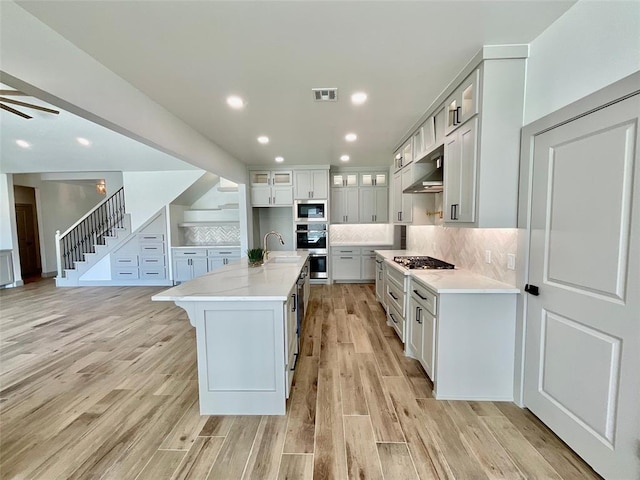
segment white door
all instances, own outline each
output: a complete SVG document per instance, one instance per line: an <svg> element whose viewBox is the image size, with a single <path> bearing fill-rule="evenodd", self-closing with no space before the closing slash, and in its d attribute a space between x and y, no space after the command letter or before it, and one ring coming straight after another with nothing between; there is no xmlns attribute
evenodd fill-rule
<svg viewBox="0 0 640 480"><path fill-rule="evenodd" d="M603 476L610 479L640 479L640 326L640 176L638 118L640 110L640 94L537 135L534 143L529 278L529 283L539 287L539 296L528 295L525 370L525 405Z"/></svg>

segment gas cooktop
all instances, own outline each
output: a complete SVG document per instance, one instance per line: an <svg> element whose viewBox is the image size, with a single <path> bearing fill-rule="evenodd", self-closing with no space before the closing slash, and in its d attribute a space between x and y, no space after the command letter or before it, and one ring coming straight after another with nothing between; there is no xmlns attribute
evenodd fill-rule
<svg viewBox="0 0 640 480"><path fill-rule="evenodd" d="M411 269L455 269L454 265L432 257L426 256L395 256L393 261L406 268Z"/></svg>

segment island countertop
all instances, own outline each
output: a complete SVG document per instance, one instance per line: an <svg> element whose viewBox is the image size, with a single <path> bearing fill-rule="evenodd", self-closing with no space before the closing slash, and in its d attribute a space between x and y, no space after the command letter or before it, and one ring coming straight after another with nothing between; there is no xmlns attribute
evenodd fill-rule
<svg viewBox="0 0 640 480"><path fill-rule="evenodd" d="M276 251L269 254L269 260L259 267L249 267L246 257L189 281L154 295L151 300L158 301L262 301L287 300L290 290L297 280L302 269L308 257L307 253L291 251Z"/></svg>

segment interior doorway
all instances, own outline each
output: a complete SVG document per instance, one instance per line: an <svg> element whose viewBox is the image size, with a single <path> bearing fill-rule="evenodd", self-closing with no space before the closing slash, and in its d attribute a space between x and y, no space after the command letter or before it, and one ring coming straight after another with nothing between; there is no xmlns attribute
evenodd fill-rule
<svg viewBox="0 0 640 480"><path fill-rule="evenodd" d="M35 189L31 187L19 186L14 186L15 204L16 223L18 242L18 249L23 280L26 282L35 280L40 278L42 272L36 203Z"/></svg>

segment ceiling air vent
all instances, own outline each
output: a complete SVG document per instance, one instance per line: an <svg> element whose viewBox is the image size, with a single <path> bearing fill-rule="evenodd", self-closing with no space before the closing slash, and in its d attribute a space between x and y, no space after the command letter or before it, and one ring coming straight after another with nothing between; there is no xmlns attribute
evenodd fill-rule
<svg viewBox="0 0 640 480"><path fill-rule="evenodd" d="M325 102L333 102L337 101L337 88L313 88L312 90L314 97L314 101Z"/></svg>

